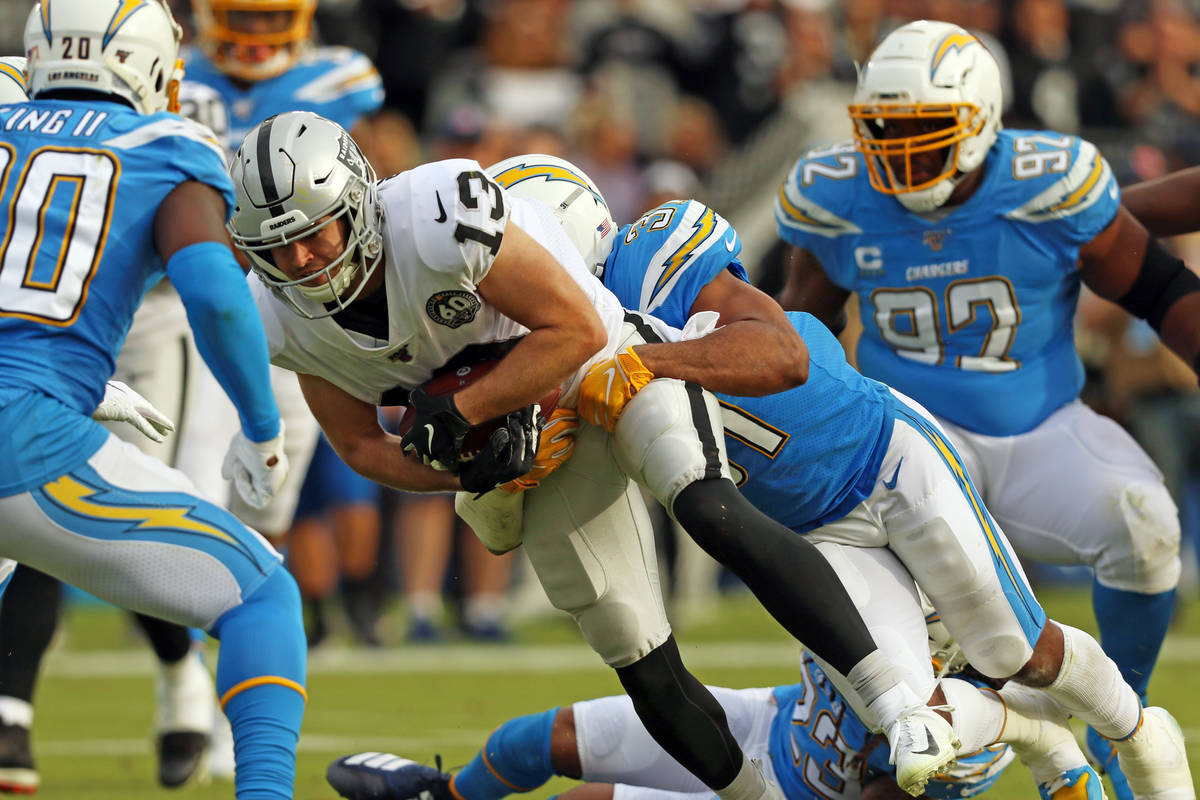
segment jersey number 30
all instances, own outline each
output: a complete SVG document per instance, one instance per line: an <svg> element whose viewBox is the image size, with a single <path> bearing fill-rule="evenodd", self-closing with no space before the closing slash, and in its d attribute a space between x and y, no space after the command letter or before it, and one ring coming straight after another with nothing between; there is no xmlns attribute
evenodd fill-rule
<svg viewBox="0 0 1200 800"><path fill-rule="evenodd" d="M951 337L977 322L977 312L986 307L991 324L976 355L954 355L955 366L965 370L997 373L1018 370L1020 362L1008 357L1021 316L1012 285L1004 277L993 276L984 278L955 281L945 289L946 333ZM870 294L875 322L882 338L898 355L926 364L939 365L945 362L946 350L938 308L938 299L932 290L923 286L904 289L877 289Z"/></svg>
<svg viewBox="0 0 1200 800"><path fill-rule="evenodd" d="M15 316L60 326L74 323L101 258L111 216L113 198L120 169L114 155L102 150L41 148L33 153L25 163L9 206L8 226L0 250L0 315ZM0 145L0 186L6 186L16 152L9 145Z"/></svg>

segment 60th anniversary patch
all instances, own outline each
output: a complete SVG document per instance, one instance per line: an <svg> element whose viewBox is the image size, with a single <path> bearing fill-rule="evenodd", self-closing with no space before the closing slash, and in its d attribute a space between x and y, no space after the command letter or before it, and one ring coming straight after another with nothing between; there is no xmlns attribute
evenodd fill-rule
<svg viewBox="0 0 1200 800"><path fill-rule="evenodd" d="M473 321L480 306L480 301L473 293L461 290L445 290L434 294L428 300L426 306L427 315L435 322L452 328L456 328Z"/></svg>

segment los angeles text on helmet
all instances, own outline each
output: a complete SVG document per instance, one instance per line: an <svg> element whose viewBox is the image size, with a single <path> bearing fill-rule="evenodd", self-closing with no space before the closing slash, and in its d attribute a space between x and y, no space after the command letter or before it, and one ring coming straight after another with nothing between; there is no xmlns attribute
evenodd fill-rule
<svg viewBox="0 0 1200 800"><path fill-rule="evenodd" d="M58 70L50 72L49 79L51 81L69 80L74 81L81 80L94 83L98 83L100 79L98 75L94 72L88 71L64 70Z"/></svg>

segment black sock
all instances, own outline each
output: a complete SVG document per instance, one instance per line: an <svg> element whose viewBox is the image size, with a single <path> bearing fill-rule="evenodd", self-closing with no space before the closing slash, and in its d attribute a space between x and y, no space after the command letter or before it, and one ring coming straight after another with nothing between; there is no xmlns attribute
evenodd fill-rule
<svg viewBox="0 0 1200 800"><path fill-rule="evenodd" d="M615 669L643 724L656 742L682 765L714 791L724 788L733 782L742 766L744 755L729 729L724 710L708 690L683 665L675 640L673 636L642 659L626 667Z"/></svg>
<svg viewBox="0 0 1200 800"><path fill-rule="evenodd" d="M0 694L31 702L42 657L52 638L56 628L61 601L61 584L57 579L24 565L18 565L0 603Z"/></svg>
<svg viewBox="0 0 1200 800"><path fill-rule="evenodd" d="M679 523L708 554L734 572L768 611L793 637L845 675L877 646L833 568L811 542L761 513L727 479L699 480L682 490L672 508Z"/></svg>
<svg viewBox="0 0 1200 800"><path fill-rule="evenodd" d="M164 664L174 664L186 656L191 651L192 641L189 630L184 626L141 614L134 614L135 619L146 635L159 661Z"/></svg>

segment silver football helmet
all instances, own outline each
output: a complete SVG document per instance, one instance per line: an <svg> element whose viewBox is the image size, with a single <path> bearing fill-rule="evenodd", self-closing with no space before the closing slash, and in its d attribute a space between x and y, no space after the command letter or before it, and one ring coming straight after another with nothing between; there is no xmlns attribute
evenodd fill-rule
<svg viewBox="0 0 1200 800"><path fill-rule="evenodd" d="M543 203L552 210L591 271L598 277L602 275L606 261L615 244L617 229L605 200L597 187L581 169L564 159L542 154L528 154L507 159L487 168L486 173L512 196L530 198Z"/></svg>
<svg viewBox="0 0 1200 800"><path fill-rule="evenodd" d="M855 96L849 111L855 127L855 146L864 156L873 189L896 197L907 209L922 213L942 206L964 176L981 166L1001 127L1002 96L1000 71L995 59L977 38L956 25L923 19L898 28L879 44L860 71ZM941 168L929 176L914 168L914 157L944 149L947 154ZM901 121L912 127L912 135L884 137L886 124Z"/></svg>
<svg viewBox="0 0 1200 800"><path fill-rule="evenodd" d="M24 42L27 58L28 93L32 98L47 90L70 89L117 95L126 100L140 113L149 114L164 110L178 110L177 93L184 69L178 55L182 33L164 0L43 0L30 11L24 31Z"/></svg>
<svg viewBox="0 0 1200 800"><path fill-rule="evenodd" d="M341 311L356 298L383 257L382 221L374 171L348 133L337 124L314 113L297 111L281 114L263 121L248 133L231 162L230 173L235 188L236 206L229 228L235 245L245 253L265 284L301 316L316 319ZM270 250L306 237L341 218L346 224L347 235L342 253L320 271L297 280L289 278L273 262ZM323 274L327 280L319 286L309 285L315 276Z"/></svg>
<svg viewBox="0 0 1200 800"><path fill-rule="evenodd" d="M22 103L28 100L25 75L26 59L22 57L0 57L0 104Z"/></svg>

